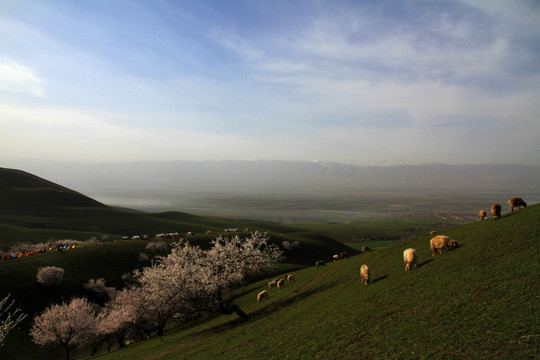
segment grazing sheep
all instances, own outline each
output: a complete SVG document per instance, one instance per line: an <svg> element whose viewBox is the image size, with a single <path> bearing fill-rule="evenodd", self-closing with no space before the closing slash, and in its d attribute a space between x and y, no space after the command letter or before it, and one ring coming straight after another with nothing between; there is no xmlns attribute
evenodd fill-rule
<svg viewBox="0 0 540 360"><path fill-rule="evenodd" d="M491 207L491 213L494 219L497 219L501 217L501 205L497 203L493 203Z"/></svg>
<svg viewBox="0 0 540 360"><path fill-rule="evenodd" d="M284 286L285 282L285 280L284 279L280 279L277 283L277 288L280 289Z"/></svg>
<svg viewBox="0 0 540 360"><path fill-rule="evenodd" d="M336 254L332 256L333 260L335 261L340 259L340 256L337 254Z"/></svg>
<svg viewBox="0 0 540 360"><path fill-rule="evenodd" d="M513 213L515 208L527 207L527 204L520 198L514 197L510 199L509 198L508 203L511 209L511 213L512 211Z"/></svg>
<svg viewBox="0 0 540 360"><path fill-rule="evenodd" d="M259 293L258 292L257 298L257 302L259 302L263 299L268 298L268 291L266 290L264 290Z"/></svg>
<svg viewBox="0 0 540 360"><path fill-rule="evenodd" d="M349 254L348 253L344 251L345 252L341 252L340 257L342 259L348 258L349 256Z"/></svg>
<svg viewBox="0 0 540 360"><path fill-rule="evenodd" d="M411 269L414 265L415 269L417 266L417 254L416 250L412 248L407 248L409 249L404 250L403 255L404 256L405 268L406 271Z"/></svg>
<svg viewBox="0 0 540 360"><path fill-rule="evenodd" d="M448 236L443 235L439 235L434 237L430 240L430 246L432 251L432 255L434 256L440 251L441 255L445 251L448 246L449 248L449 242L450 240Z"/></svg>
<svg viewBox="0 0 540 360"><path fill-rule="evenodd" d="M369 285L370 279L370 270L368 266L364 264L363 266L362 264L360 271L361 279L361 283L364 285Z"/></svg>
<svg viewBox="0 0 540 360"><path fill-rule="evenodd" d="M362 249L362 253L365 253L371 251L373 250L371 248L367 246L363 246Z"/></svg>
<svg viewBox="0 0 540 360"><path fill-rule="evenodd" d="M430 235L432 235L432 236L436 234L437 232L433 230L434 231L430 231Z"/></svg>
<svg viewBox="0 0 540 360"><path fill-rule="evenodd" d="M486 215L486 211L485 210L481 210L478 214L481 220L483 220L484 219Z"/></svg>
<svg viewBox="0 0 540 360"><path fill-rule="evenodd" d="M318 269L319 266L324 266L326 265L324 261L322 260L320 260L316 262L316 268Z"/></svg>
<svg viewBox="0 0 540 360"><path fill-rule="evenodd" d="M272 280L272 281L268 283L268 287L271 289L273 287L277 287L278 283L278 281L279 280L276 279Z"/></svg>
<svg viewBox="0 0 540 360"><path fill-rule="evenodd" d="M448 245L448 246L450 249L454 249L458 247L458 245L457 241L453 240L449 240Z"/></svg>
<svg viewBox="0 0 540 360"><path fill-rule="evenodd" d="M286 278L287 280L288 281L294 281L295 279L294 275L290 274L289 275L288 274Z"/></svg>

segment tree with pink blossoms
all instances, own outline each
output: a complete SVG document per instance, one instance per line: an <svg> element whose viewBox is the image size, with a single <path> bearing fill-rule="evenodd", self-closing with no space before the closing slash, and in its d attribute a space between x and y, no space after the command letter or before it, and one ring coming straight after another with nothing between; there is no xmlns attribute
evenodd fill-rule
<svg viewBox="0 0 540 360"><path fill-rule="evenodd" d="M63 347L66 352L66 359L70 360L70 352L76 347L88 344L92 337L96 323L96 317L93 305L84 298L74 298L69 303L53 304L42 313L34 317L34 322L30 332L33 342L39 345L57 345Z"/></svg>
<svg viewBox="0 0 540 360"><path fill-rule="evenodd" d="M124 341L129 337L138 336L141 340L147 334L155 330L156 326L156 322L152 315L151 310L146 307L147 303L144 298L144 290L140 287L129 287L118 292L114 298L106 304L103 313L105 319L101 327L107 336L113 335L119 343L120 347L124 347Z"/></svg>
<svg viewBox="0 0 540 360"><path fill-rule="evenodd" d="M249 238L243 239L238 236L230 238L218 237L211 242L210 250L204 250L197 246L192 246L186 240L181 240L173 246L172 252L168 256L159 258L152 267L144 269L141 273L136 276L142 287L149 289L148 294L163 298L167 304L174 304L175 309L170 309L179 316L188 316L195 313L208 311L212 312L217 311L227 314L237 313L242 319L247 319L248 315L239 308L233 301L232 293L249 281L250 277L270 267L282 259L282 252L278 246L269 243L269 236L255 231Z"/></svg>

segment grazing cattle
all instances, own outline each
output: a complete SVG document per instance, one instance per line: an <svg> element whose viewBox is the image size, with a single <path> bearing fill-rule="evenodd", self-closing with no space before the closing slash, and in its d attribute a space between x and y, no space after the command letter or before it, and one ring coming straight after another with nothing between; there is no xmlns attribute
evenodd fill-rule
<svg viewBox="0 0 540 360"><path fill-rule="evenodd" d="M316 268L318 269L319 266L324 266L326 265L324 261L322 260L320 260L316 262Z"/></svg>
<svg viewBox="0 0 540 360"><path fill-rule="evenodd" d="M509 198L508 203L511 209L511 212L514 212L515 207L516 208L518 209L522 207L527 207L527 205L522 199L517 197L514 197L510 199Z"/></svg>
<svg viewBox="0 0 540 360"><path fill-rule="evenodd" d="M257 302L259 302L263 299L268 298L268 291L266 290L264 290L259 293L258 292L257 298Z"/></svg>
<svg viewBox="0 0 540 360"><path fill-rule="evenodd" d="M371 248L367 246L363 246L362 249L362 253L364 253L372 251L372 250Z"/></svg>
<svg viewBox="0 0 540 360"><path fill-rule="evenodd" d="M360 269L361 283L364 285L369 285L370 279L370 270L368 266L364 264L363 264Z"/></svg>
<svg viewBox="0 0 540 360"><path fill-rule="evenodd" d="M478 214L481 220L483 220L484 219L486 215L486 211L484 210L480 210L480 212Z"/></svg>
<svg viewBox="0 0 540 360"><path fill-rule="evenodd" d="M501 205L497 203L493 203L491 207L491 213L494 219L497 219L501 217Z"/></svg>
<svg viewBox="0 0 540 360"><path fill-rule="evenodd" d="M403 254L404 258L405 267L405 271L412 270L412 267L416 268L417 266L417 254L416 250L412 248L407 248L409 249L404 250Z"/></svg>

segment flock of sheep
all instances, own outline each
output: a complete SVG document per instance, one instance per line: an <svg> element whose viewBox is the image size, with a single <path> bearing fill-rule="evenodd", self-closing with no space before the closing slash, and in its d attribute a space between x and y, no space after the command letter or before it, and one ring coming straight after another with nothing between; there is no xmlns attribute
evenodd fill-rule
<svg viewBox="0 0 540 360"><path fill-rule="evenodd" d="M430 246L433 256L444 253L448 249L453 249L458 247L458 242L445 235L437 235L430 239ZM418 256L415 248L409 248L403 251L403 257L405 265L405 271L411 270L417 267ZM369 265L363 264L360 269L360 277L362 285L369 285L371 276ZM286 274L283 279L275 279L268 283L269 289L276 286L279 290L284 286L285 280L290 281L294 280L293 274ZM522 207L527 207L527 205L521 198L514 197L508 200L511 212ZM495 202L491 207L491 212L494 219L501 218L501 205ZM327 261L334 261L348 257L348 253L344 252L339 255L334 255L328 258ZM257 294L257 302L269 297L268 290L264 290ZM318 260L315 264L316 268L327 265L324 260ZM486 210L481 210L479 214L481 221L486 217ZM365 245L362 249L362 254L372 250ZM429 233L435 235L435 230Z"/></svg>
<svg viewBox="0 0 540 360"><path fill-rule="evenodd" d="M509 198L508 202L511 212L514 212L515 209L519 209L522 207L527 207L527 205L523 200L522 198L514 197L510 199ZM493 219L497 219L501 217L501 205L497 203L493 203L491 207L491 212ZM485 219L486 214L486 210L481 210L478 214L481 220Z"/></svg>
<svg viewBox="0 0 540 360"><path fill-rule="evenodd" d="M447 236L443 235L436 235L430 241L430 247L432 251L432 255L441 254L447 249L455 249L458 245L457 241L451 239ZM411 270L417 267L418 256L415 248L409 248L403 251L403 255L405 266L405 271ZM522 207L527 207L527 205L521 198L513 197L508 202L511 212ZM362 284L369 285L370 273L368 265L362 265L360 272ZM491 212L494 219L500 218L501 214L501 205L495 202L491 207ZM483 209L479 213L479 214L481 220L485 219L486 213ZM436 234L432 230L431 235Z"/></svg>
<svg viewBox="0 0 540 360"><path fill-rule="evenodd" d="M288 282L296 280L293 274L287 274L281 279L274 279L270 282L267 284L269 288L270 289L274 287L276 287L279 289L283 288L286 279ZM264 290L260 292L259 292L257 296L257 302L259 302L269 296L268 290Z"/></svg>

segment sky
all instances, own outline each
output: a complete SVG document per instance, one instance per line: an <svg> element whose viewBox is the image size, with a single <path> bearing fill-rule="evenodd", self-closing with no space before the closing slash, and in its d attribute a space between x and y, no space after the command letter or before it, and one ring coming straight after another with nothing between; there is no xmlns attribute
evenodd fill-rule
<svg viewBox="0 0 540 360"><path fill-rule="evenodd" d="M128 161L219 160L293 160L334 162L363 165L389 165L428 163L473 164L478 163L540 165L540 3L536 1L431 0L427 1L303 1L114 0L49 1L1 0L0 5L0 159L32 159L87 163Z"/></svg>

